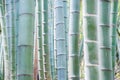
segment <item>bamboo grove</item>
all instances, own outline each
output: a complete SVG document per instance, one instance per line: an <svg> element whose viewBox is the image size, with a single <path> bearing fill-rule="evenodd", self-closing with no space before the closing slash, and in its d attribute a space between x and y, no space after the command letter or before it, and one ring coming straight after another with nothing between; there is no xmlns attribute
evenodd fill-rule
<svg viewBox="0 0 120 80"><path fill-rule="evenodd" d="M120 0L0 0L0 80L120 80Z"/></svg>

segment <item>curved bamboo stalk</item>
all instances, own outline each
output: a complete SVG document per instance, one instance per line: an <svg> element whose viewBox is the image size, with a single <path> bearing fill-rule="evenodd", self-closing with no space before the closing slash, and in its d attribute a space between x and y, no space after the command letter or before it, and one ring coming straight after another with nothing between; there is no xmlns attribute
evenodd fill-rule
<svg viewBox="0 0 120 80"><path fill-rule="evenodd" d="M100 75L100 79L103 80L113 80L112 71L112 58L111 47L111 43L110 30L111 26L110 28L110 14L111 4L111 0L99 0L99 8L98 6L99 10L98 15L99 15L98 17L99 21L98 26L98 32L100 33L98 33L99 49L99 65L100 67L99 66L100 71L99 69Z"/></svg>
<svg viewBox="0 0 120 80"><path fill-rule="evenodd" d="M18 48L17 52L18 50L17 59L18 57L17 61L18 59L17 64L17 80L33 80L33 48L34 44L33 46L34 40L34 32L33 34L34 30L34 8L35 10L34 5L34 0L19 0L19 22L18 26L19 24L18 29L18 41L17 50Z"/></svg>
<svg viewBox="0 0 120 80"><path fill-rule="evenodd" d="M69 80L79 80L80 79L79 68L80 67L79 64L79 55L78 57L79 51L79 43L78 45L79 41L79 28L80 28L79 24L80 18L79 19L80 15L80 0L70 0L70 14L69 29L69 42L68 40L69 47L69 51L68 49L69 55L69 60L68 65L69 69L68 67L69 73L68 72L69 76Z"/></svg>
<svg viewBox="0 0 120 80"><path fill-rule="evenodd" d="M98 68L98 46L97 31L98 33L97 28L97 10L98 0L92 0L92 2L89 0L84 0L83 3L83 23L84 39L84 51L85 67L85 80L97 80L99 79Z"/></svg>

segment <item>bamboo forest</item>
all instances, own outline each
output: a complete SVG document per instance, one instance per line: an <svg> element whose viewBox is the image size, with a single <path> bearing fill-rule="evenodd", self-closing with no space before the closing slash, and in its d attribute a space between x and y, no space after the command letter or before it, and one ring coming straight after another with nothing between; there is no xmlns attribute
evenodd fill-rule
<svg viewBox="0 0 120 80"><path fill-rule="evenodd" d="M120 80L120 0L0 0L0 80Z"/></svg>

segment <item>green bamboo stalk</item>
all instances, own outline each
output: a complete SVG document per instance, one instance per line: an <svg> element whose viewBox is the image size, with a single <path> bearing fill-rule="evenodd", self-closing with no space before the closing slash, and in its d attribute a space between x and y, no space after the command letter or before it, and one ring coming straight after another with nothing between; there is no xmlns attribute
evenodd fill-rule
<svg viewBox="0 0 120 80"><path fill-rule="evenodd" d="M55 3L54 9L55 7L54 12L55 10L54 17L56 30L55 35L56 33L56 43L57 55L56 53L57 59L57 74L58 80L66 80L67 78L67 74L66 76L67 72L67 67L66 69L67 65L67 60L66 62L67 55L66 57L67 53L66 55L66 50L65 35L65 30L64 17L63 0L55 0L54 3L55 1L54 5Z"/></svg>
<svg viewBox="0 0 120 80"><path fill-rule="evenodd" d="M43 63L43 57L42 44L42 1L40 0L36 0L37 2L36 1L37 13L37 20L38 32L39 46L39 76L40 80L44 80L44 76Z"/></svg>
<svg viewBox="0 0 120 80"><path fill-rule="evenodd" d="M19 20L19 13L18 15L19 11L19 0L14 0L14 4L15 8L14 6L14 12L15 24L14 23L15 31L15 36L16 42L15 43L16 49L15 47L16 56L15 54L16 59L15 62L16 66L15 71L16 69L16 80L17 78L17 65L18 61L17 63L18 59L17 56L19 56L18 53L18 47L17 49L18 41L18 28L19 24L18 26Z"/></svg>
<svg viewBox="0 0 120 80"><path fill-rule="evenodd" d="M57 80L57 58L56 53L57 55L56 43L56 30L55 23L54 24L54 55L55 67L55 75L56 75L54 79L55 80ZM55 21L55 19L53 20Z"/></svg>
<svg viewBox="0 0 120 80"><path fill-rule="evenodd" d="M7 36L6 34L7 38L7 42L8 50L9 64L9 71L10 69L9 74L11 80L11 65L12 67L11 62L11 19L10 21L11 17L11 9L10 0L6 0L6 7L5 5L6 9L6 13L5 11L6 15L6 18L5 16L6 22L6 30Z"/></svg>
<svg viewBox="0 0 120 80"><path fill-rule="evenodd" d="M66 48L66 71L67 71L66 75L67 79L65 80L68 80L68 8L67 10L68 5L68 1L67 0L63 0L63 5L64 15L64 19L65 31L65 40L66 46L65 44Z"/></svg>
<svg viewBox="0 0 120 80"><path fill-rule="evenodd" d="M34 0L19 0L19 22L18 26L19 24L18 29L18 43L17 48L18 53L16 58L18 58L17 61L18 59L17 64L17 80L33 80L33 48L34 44L33 46L34 40L34 32L33 34L34 30L34 8L35 10L34 5Z"/></svg>
<svg viewBox="0 0 120 80"><path fill-rule="evenodd" d="M1 24L0 27L0 66L1 64L0 69L0 80L4 80L4 76L3 65L4 61L3 63L4 59L3 46L2 41L1 28Z"/></svg>
<svg viewBox="0 0 120 80"><path fill-rule="evenodd" d="M49 41L50 51L49 49L50 54L50 58L51 70L51 76L52 80L54 80L55 76L55 66L54 62L55 64L54 55L54 18L53 5L54 1L53 0L49 0L49 5L48 3L49 7L49 10L48 8L49 14L49 22L48 20L49 24L49 34L50 38L49 36Z"/></svg>
<svg viewBox="0 0 120 80"><path fill-rule="evenodd" d="M42 6L43 4L42 9L43 12L42 17L43 17L42 20L43 25L42 26L43 37L42 41L43 49L43 62L44 66L43 64L44 70L44 80L51 80L51 75L50 68L50 64L49 51L50 47L49 49L49 43L48 30L48 0L42 0Z"/></svg>
<svg viewBox="0 0 120 80"><path fill-rule="evenodd" d="M98 24L98 33L99 31L98 35L99 49L98 53L99 51L99 65L100 67L99 66L100 78L102 80L113 80L112 72L113 74L112 67L112 58L111 47L111 43L110 30L111 26L110 28L110 16L111 4L111 0L99 0L99 5L98 9L99 7L98 11L99 9L98 16L99 21Z"/></svg>
<svg viewBox="0 0 120 80"><path fill-rule="evenodd" d="M118 5L118 0L112 0L111 11L111 18L112 30L111 29L112 35L112 60L113 74L113 80L114 78L115 71L114 73L115 65L115 64L116 58L115 60L116 54L116 47L117 43L116 40L117 36L116 38L117 34L117 30L116 32L117 28L116 29L117 25L117 19Z"/></svg>
<svg viewBox="0 0 120 80"><path fill-rule="evenodd" d="M69 41L68 42L69 48L68 53L69 51L69 60L68 65L69 69L68 67L69 74L68 72L69 76L69 80L79 80L80 79L79 68L80 67L79 64L79 54L78 56L79 52L79 28L80 28L79 24L80 18L79 20L80 14L79 15L80 11L80 0L70 0L70 14L69 29Z"/></svg>
<svg viewBox="0 0 120 80"><path fill-rule="evenodd" d="M2 35L3 46L2 46L4 50L4 79L6 80L10 80L9 69L9 62L8 53L7 40L6 30L5 23L5 15L4 17L5 11L4 12L5 7L4 9L3 5L4 7L3 0L0 0L0 6L1 4L0 9L0 20L2 33L1 35Z"/></svg>
<svg viewBox="0 0 120 80"><path fill-rule="evenodd" d="M84 43L84 39L82 39L80 44L79 55L79 63L81 63L83 55L84 55L83 52Z"/></svg>
<svg viewBox="0 0 120 80"><path fill-rule="evenodd" d="M16 53L15 49L16 45L15 47L15 27L14 23L15 25L15 20L14 15L15 17L14 12L14 0L11 0L11 35L12 39L11 44L11 49L12 61L11 59L12 63L12 80L16 80L16 72L15 68L16 70L15 58L16 60L15 55L16 54L15 51Z"/></svg>
<svg viewBox="0 0 120 80"><path fill-rule="evenodd" d="M98 47L97 32L98 32L97 29L97 10L98 0L92 0L92 2L89 0L84 0L83 3L83 23L84 39L84 50L85 66L85 80L97 80L99 79L98 68Z"/></svg>

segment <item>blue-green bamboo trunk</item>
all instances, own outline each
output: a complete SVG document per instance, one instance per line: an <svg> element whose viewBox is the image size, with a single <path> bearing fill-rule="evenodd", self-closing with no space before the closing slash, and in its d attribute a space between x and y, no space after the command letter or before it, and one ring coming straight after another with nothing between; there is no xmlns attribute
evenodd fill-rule
<svg viewBox="0 0 120 80"><path fill-rule="evenodd" d="M115 70L114 72L115 66L116 57L116 53L117 39L116 41L117 37L117 20L118 6L118 0L114 0L112 1L111 10L111 26L112 26L111 30L112 36L112 60L113 74L113 78L114 80Z"/></svg>
<svg viewBox="0 0 120 80"><path fill-rule="evenodd" d="M69 47L67 48L69 48L68 53L69 51L69 55L68 68L69 80L79 80L80 78L79 67L80 69L79 62L79 54L78 56L79 52L79 38L80 30L79 32L80 27L79 23L80 19L80 0L70 0L70 14L69 29L69 37L68 37L69 39L68 43Z"/></svg>
<svg viewBox="0 0 120 80"><path fill-rule="evenodd" d="M34 39L34 19L35 21L34 16L35 16L34 13L34 8L35 10L34 4L34 0L19 0L19 21L18 26L19 24L18 29L18 37L17 41L18 40L17 48L18 53L16 58L18 58L17 61L17 80L33 80L33 55Z"/></svg>
<svg viewBox="0 0 120 80"><path fill-rule="evenodd" d="M98 32L100 33L98 33L99 49L99 65L100 79L103 80L113 80L113 78L112 73L113 75L112 66L112 58L111 47L111 43L110 28L111 28L110 23L110 18L111 4L111 0L99 0L98 19L99 19L98 26Z"/></svg>

